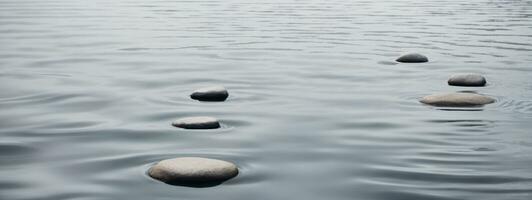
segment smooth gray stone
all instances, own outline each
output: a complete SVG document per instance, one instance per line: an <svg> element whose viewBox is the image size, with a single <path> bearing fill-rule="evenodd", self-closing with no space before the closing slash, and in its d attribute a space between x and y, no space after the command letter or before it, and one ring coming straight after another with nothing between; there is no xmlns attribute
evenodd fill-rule
<svg viewBox="0 0 532 200"><path fill-rule="evenodd" d="M416 53L409 53L405 54L396 59L397 62L408 63L421 63L428 62L428 58L426 56Z"/></svg>
<svg viewBox="0 0 532 200"><path fill-rule="evenodd" d="M198 117L190 117L182 118L175 120L172 124L173 126L186 129L215 129L220 127L220 123L219 122L216 118L210 117L205 117L202 116Z"/></svg>
<svg viewBox="0 0 532 200"><path fill-rule="evenodd" d="M172 185L182 185L197 186L197 184L219 184L238 175L238 169L235 164L225 161L213 159L196 157L179 157L176 158L164 160L157 163L148 170L148 175L153 178Z"/></svg>
<svg viewBox="0 0 532 200"><path fill-rule="evenodd" d="M435 94L423 97L420 102L431 105L435 106L448 107L468 107L481 106L487 104L494 103L495 101L494 99L489 97L477 94L471 93L446 93L442 94Z"/></svg>
<svg viewBox="0 0 532 200"><path fill-rule="evenodd" d="M195 91L189 96L193 99L201 101L225 101L229 95L227 90L224 87L220 86L213 86L209 87L201 88Z"/></svg>
<svg viewBox="0 0 532 200"><path fill-rule="evenodd" d="M482 76L477 74L456 74L458 75L454 75L449 78L448 83L449 85L458 86L463 86L478 87L485 86L487 82L486 83L486 79Z"/></svg>

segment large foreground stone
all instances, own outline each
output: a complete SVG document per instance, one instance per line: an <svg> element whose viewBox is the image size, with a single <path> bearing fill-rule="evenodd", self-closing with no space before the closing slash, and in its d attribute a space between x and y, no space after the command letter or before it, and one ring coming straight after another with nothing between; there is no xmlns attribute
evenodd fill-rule
<svg viewBox="0 0 532 200"><path fill-rule="evenodd" d="M408 63L421 63L428 62L428 58L426 56L416 53L409 53L405 54L396 59L397 62Z"/></svg>
<svg viewBox="0 0 532 200"><path fill-rule="evenodd" d="M215 129L220 127L220 123L219 122L216 118L210 117L185 117L187 118L182 118L175 120L172 124L173 126L181 128L190 129Z"/></svg>
<svg viewBox="0 0 532 200"><path fill-rule="evenodd" d="M225 101L229 95L227 91L224 87L220 86L214 86L210 87L207 87L196 90L190 95L192 99L198 100L201 101Z"/></svg>
<svg viewBox="0 0 532 200"><path fill-rule="evenodd" d="M180 157L176 158L160 161L149 169L148 175L153 178L169 184L178 185L214 184L218 184L234 177L238 175L238 169L235 164L225 161L213 159L196 157Z"/></svg>
<svg viewBox="0 0 532 200"><path fill-rule="evenodd" d="M454 75L449 78L448 83L449 85L458 86L463 86L478 87L485 86L486 84L486 80L483 76L476 74L456 74L458 75Z"/></svg>
<svg viewBox="0 0 532 200"><path fill-rule="evenodd" d="M435 106L448 107L468 107L481 106L487 104L495 102L493 98L477 94L471 93L446 93L442 94L436 94L423 97L420 102L431 105Z"/></svg>

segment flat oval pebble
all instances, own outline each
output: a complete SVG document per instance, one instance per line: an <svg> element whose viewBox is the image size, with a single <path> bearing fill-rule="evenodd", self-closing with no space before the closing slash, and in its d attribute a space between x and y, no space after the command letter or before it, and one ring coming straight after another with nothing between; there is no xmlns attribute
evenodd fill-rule
<svg viewBox="0 0 532 200"><path fill-rule="evenodd" d="M201 88L195 91L189 96L193 99L201 101L225 101L229 95L227 90L224 87L220 86L213 86L209 87Z"/></svg>
<svg viewBox="0 0 532 200"><path fill-rule="evenodd" d="M428 62L428 58L425 56L418 53L409 53L405 54L396 59L397 62L408 63L421 63Z"/></svg>
<svg viewBox="0 0 532 200"><path fill-rule="evenodd" d="M448 107L465 107L480 106L492 103L496 101L492 98L478 94L470 93L447 93L443 94L435 94L423 97L420 102L431 105L435 106Z"/></svg>
<svg viewBox="0 0 532 200"><path fill-rule="evenodd" d="M476 74L456 74L458 75L454 75L449 78L448 83L449 85L458 86L463 86L478 87L485 86L486 84L486 80L483 76Z"/></svg>
<svg viewBox="0 0 532 200"><path fill-rule="evenodd" d="M202 117L190 117L182 118L175 120L172 124L173 126L186 129L215 129L220 127L220 123L219 122L216 118L210 117L206 117L200 116Z"/></svg>
<svg viewBox="0 0 532 200"><path fill-rule="evenodd" d="M218 184L234 177L238 175L238 169L236 165L226 161L206 158L194 157L180 157L176 158L160 161L149 169L148 175L153 178L169 184L177 185L198 184L205 184L209 183Z"/></svg>

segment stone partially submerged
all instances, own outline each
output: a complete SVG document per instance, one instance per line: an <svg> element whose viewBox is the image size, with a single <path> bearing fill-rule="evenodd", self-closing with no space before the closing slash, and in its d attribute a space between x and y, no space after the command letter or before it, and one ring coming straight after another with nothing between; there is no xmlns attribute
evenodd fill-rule
<svg viewBox="0 0 532 200"><path fill-rule="evenodd" d="M148 170L148 175L153 178L168 184L188 186L210 186L219 184L238 175L238 169L236 165L226 161L214 159L195 157L180 157L176 158L164 160L157 163Z"/></svg>
<svg viewBox="0 0 532 200"><path fill-rule="evenodd" d="M229 96L228 92L225 87L219 86L213 86L209 87L201 88L195 91L189 96L193 99L201 101L225 101L228 97Z"/></svg>
<svg viewBox="0 0 532 200"><path fill-rule="evenodd" d="M216 119L217 118L200 116L201 117L187 117L178 119L173 122L172 125L176 127L187 129L215 129L220 127L220 122Z"/></svg>
<svg viewBox="0 0 532 200"><path fill-rule="evenodd" d="M476 74L458 74L450 77L448 81L448 84L454 86L463 86L476 87L480 87L485 86L487 82L485 78L483 76Z"/></svg>
<svg viewBox="0 0 532 200"><path fill-rule="evenodd" d="M420 102L431 105L435 106L446 107L470 107L481 106L487 104L494 103L495 99L485 96L477 94L471 93L444 93L442 94L435 94L423 97Z"/></svg>
<svg viewBox="0 0 532 200"><path fill-rule="evenodd" d="M425 56L418 53L409 53L405 54L396 59L397 62L408 63L421 63L428 62L428 58Z"/></svg>

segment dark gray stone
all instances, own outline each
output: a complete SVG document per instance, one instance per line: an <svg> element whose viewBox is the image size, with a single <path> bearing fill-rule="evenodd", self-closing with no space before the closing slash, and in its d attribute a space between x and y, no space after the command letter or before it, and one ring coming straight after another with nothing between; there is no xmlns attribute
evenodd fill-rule
<svg viewBox="0 0 532 200"><path fill-rule="evenodd" d="M227 91L224 87L220 86L213 86L211 87L207 87L196 90L190 95L192 99L193 99L201 101L225 101L228 97L229 95Z"/></svg>
<svg viewBox="0 0 532 200"><path fill-rule="evenodd" d="M420 102L431 105L435 106L446 107L470 107L481 106L487 104L494 103L495 101L494 99L489 97L477 94L471 93L447 93L443 94L435 94L423 97Z"/></svg>
<svg viewBox="0 0 532 200"><path fill-rule="evenodd" d="M458 86L478 87L485 86L487 82L486 83L486 79L482 76L477 74L456 74L458 75L454 75L449 78L448 83L449 85Z"/></svg>
<svg viewBox="0 0 532 200"><path fill-rule="evenodd" d="M408 63L421 63L428 62L428 58L426 56L416 53L409 53L405 54L396 59L397 62Z"/></svg>
<svg viewBox="0 0 532 200"><path fill-rule="evenodd" d="M153 178L166 183L176 185L182 185L197 186L197 184L218 184L234 177L238 175L238 169L235 164L225 161L213 159L196 157L179 157L177 158L164 160L157 163L148 170L148 175Z"/></svg>
<svg viewBox="0 0 532 200"><path fill-rule="evenodd" d="M173 126L186 129L215 129L220 127L220 123L219 122L216 118L210 117L185 117L187 118L182 118L178 119L172 123Z"/></svg>

